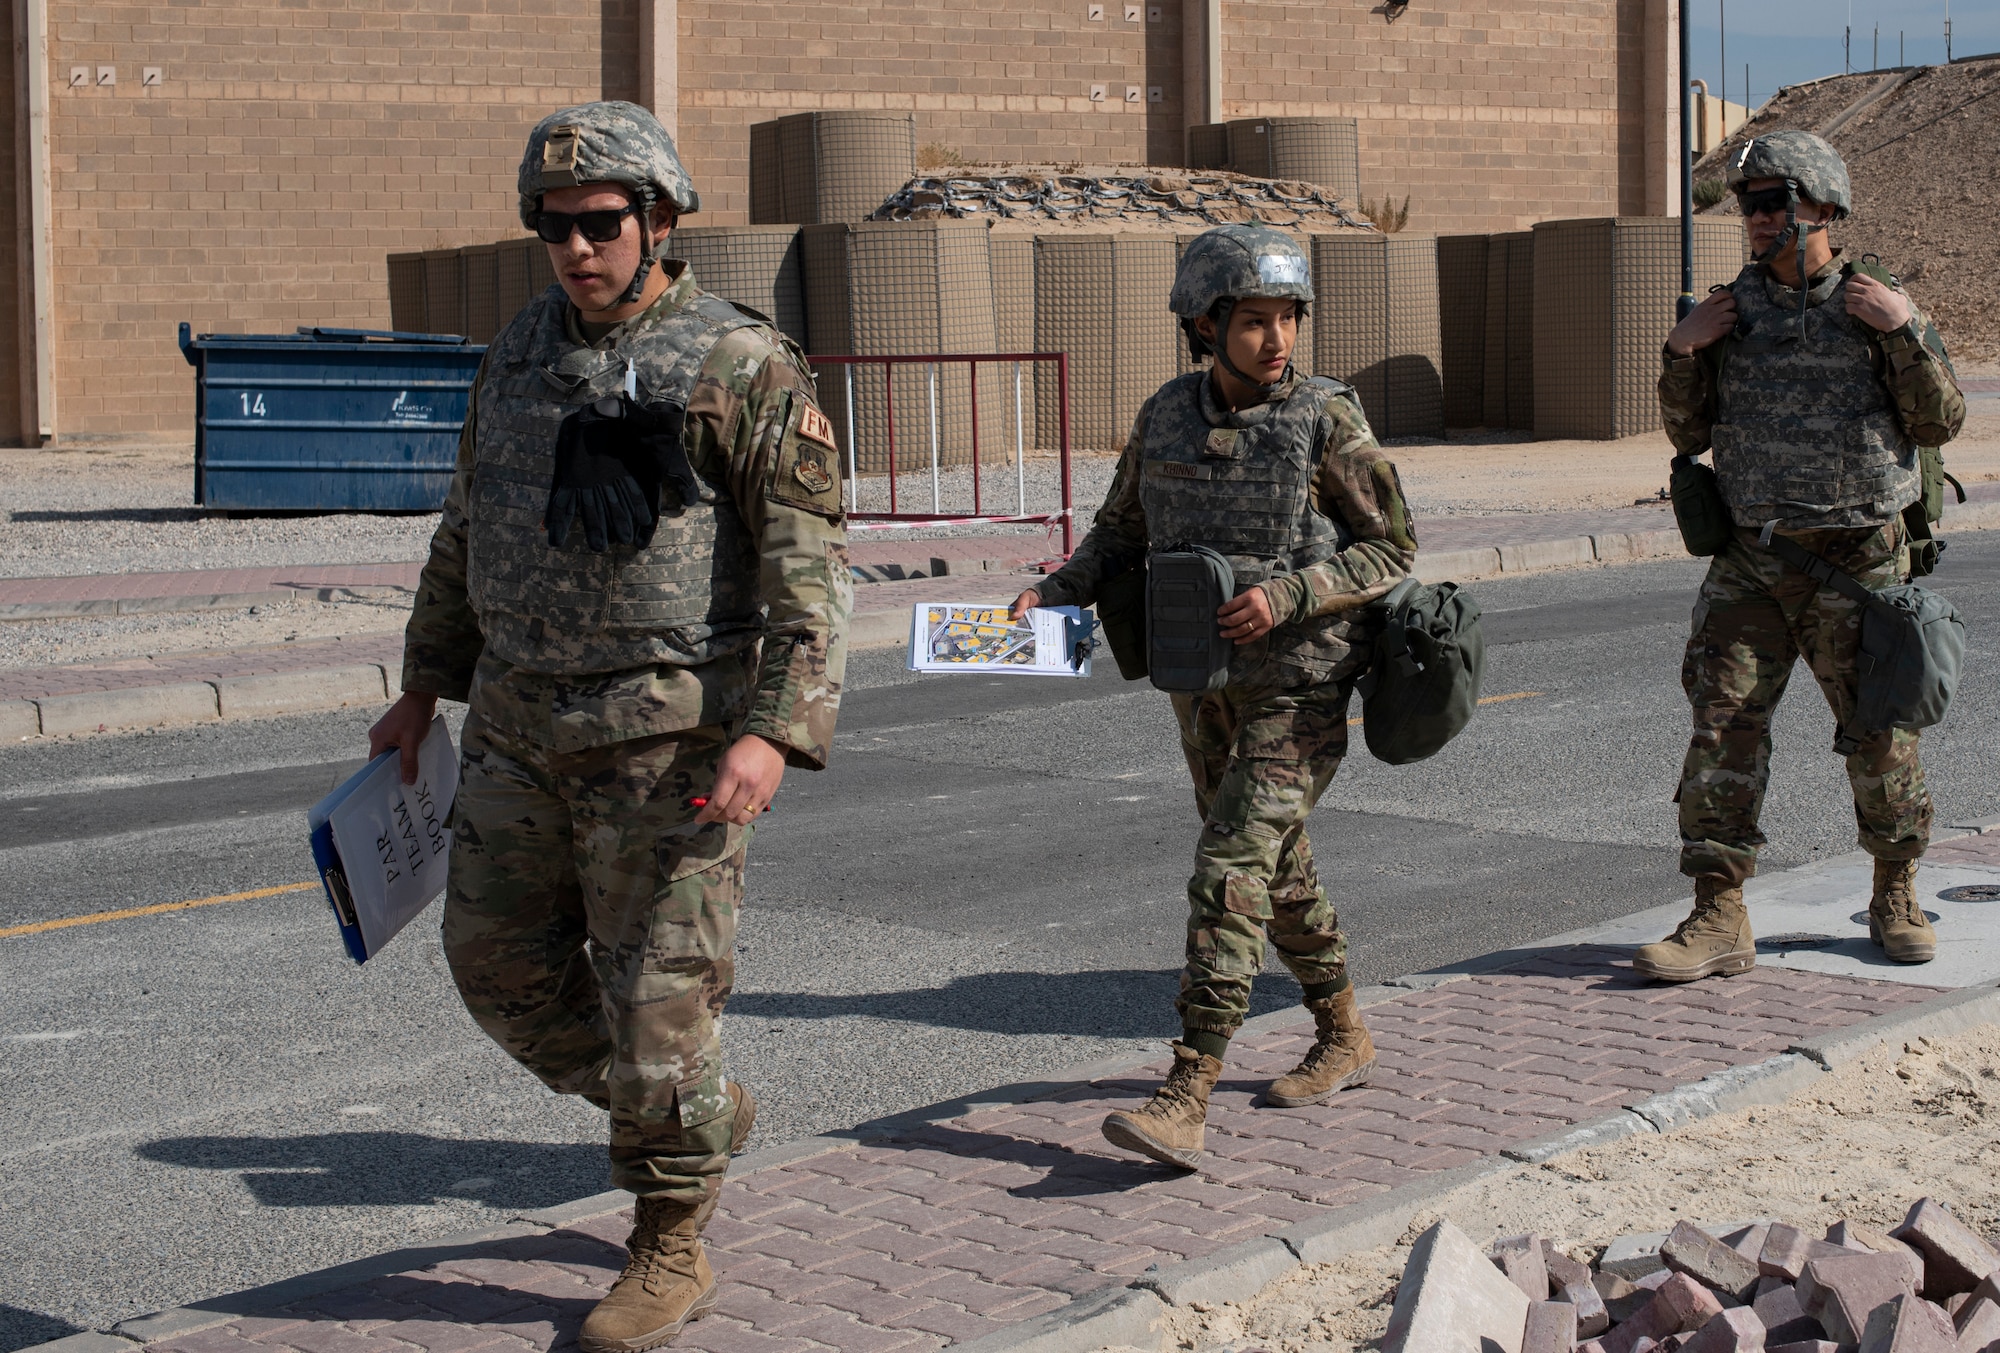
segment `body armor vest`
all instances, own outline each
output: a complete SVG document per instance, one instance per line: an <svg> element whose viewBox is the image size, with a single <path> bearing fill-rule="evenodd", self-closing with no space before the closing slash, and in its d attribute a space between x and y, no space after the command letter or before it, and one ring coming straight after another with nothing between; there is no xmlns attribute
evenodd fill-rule
<svg viewBox="0 0 2000 1353"><path fill-rule="evenodd" d="M762 630L757 546L726 490L700 475L700 497L677 517L662 515L650 546L591 553L576 532L564 550L549 547L544 526L558 426L574 409L621 389L628 360L635 366L642 400L687 404L709 352L730 332L757 323L726 302L703 294L656 321L624 333L609 350L579 346L565 332L566 297L553 286L518 315L492 343L478 397L467 550L468 595L489 653L515 666L560 676L612 672L656 664L695 665L754 644Z"/></svg>
<svg viewBox="0 0 2000 1353"><path fill-rule="evenodd" d="M1155 397L1143 438L1140 492L1150 542L1157 551L1198 544L1226 557L1233 567L1238 592L1274 576L1328 560L1354 540L1347 524L1318 512L1311 493L1318 466L1318 431L1323 405L1347 387L1322 377L1303 380L1287 399L1235 412L1221 411L1207 390L1208 373L1195 371L1170 381ZM1328 680L1349 656L1360 625L1352 613L1278 624L1266 637L1238 649L1230 665L1229 685L1288 688Z"/></svg>
<svg viewBox="0 0 2000 1353"><path fill-rule="evenodd" d="M1892 399L1876 372L1874 342L1865 323L1845 313L1845 275L1821 279L1813 288L1801 338L1796 290L1773 296L1777 283L1752 264L1731 284L1740 319L1717 376L1717 414L1711 434L1716 470L1723 494L1738 525L1755 527L1775 519L1787 526L1809 527L1835 509L1860 507L1888 520L1917 497L1919 486L1915 450L1903 430Z"/></svg>

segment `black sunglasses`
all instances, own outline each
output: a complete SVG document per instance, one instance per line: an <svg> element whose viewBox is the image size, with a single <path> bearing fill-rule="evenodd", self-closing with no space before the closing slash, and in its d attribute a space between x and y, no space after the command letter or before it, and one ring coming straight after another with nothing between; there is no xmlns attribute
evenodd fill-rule
<svg viewBox="0 0 2000 1353"><path fill-rule="evenodd" d="M1745 218L1766 213L1781 214L1786 211L1791 199L1789 190L1784 187L1774 187L1755 191L1739 191L1738 198L1742 213Z"/></svg>
<svg viewBox="0 0 2000 1353"><path fill-rule="evenodd" d="M608 243L618 238L622 231L624 217L636 214L638 207L629 204L621 209L597 210L571 214L542 209L534 213L532 227L537 236L548 244L565 244L573 232L580 232L587 241L598 244Z"/></svg>

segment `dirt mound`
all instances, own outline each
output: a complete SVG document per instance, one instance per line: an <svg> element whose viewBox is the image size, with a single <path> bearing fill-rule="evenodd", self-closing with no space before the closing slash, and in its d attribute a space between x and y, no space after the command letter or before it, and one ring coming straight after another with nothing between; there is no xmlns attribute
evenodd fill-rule
<svg viewBox="0 0 2000 1353"><path fill-rule="evenodd" d="M1304 182L1266 179L1219 171L1191 171L1141 166L1099 170L1037 166L979 165L912 179L872 215L876 220L978 219L1039 232L1065 228L1191 233L1224 223L1253 221L1310 232L1375 228L1328 191Z"/></svg>
<svg viewBox="0 0 2000 1353"><path fill-rule="evenodd" d="M1695 180L1722 178L1730 155L1749 137L1786 128L1826 133L1847 162L1853 184L1854 214L1833 236L1850 254L1873 253L1902 278L1911 294L1936 322L1957 360L1989 364L2000 359L2000 232L1992 224L2000 201L2000 58L1893 73L1870 73L1838 77L1782 91L1739 131L1697 164ZM1879 98L1842 120L1843 113L1871 94ZM1735 213L1734 199L1725 198L1711 213Z"/></svg>

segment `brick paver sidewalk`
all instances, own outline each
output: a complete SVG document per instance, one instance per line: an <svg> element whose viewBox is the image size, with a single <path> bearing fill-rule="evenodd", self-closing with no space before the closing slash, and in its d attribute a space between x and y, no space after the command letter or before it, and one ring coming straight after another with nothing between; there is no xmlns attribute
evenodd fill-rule
<svg viewBox="0 0 2000 1353"><path fill-rule="evenodd" d="M1010 1107L984 1110L875 1140L847 1143L731 1179L708 1238L724 1290L718 1309L675 1343L702 1353L882 1353L964 1342L1066 1304L1073 1296L1127 1283L1150 1266L1195 1258L1581 1122L1595 1121L1658 1091L1777 1054L1794 1042L1934 997L1934 989L1776 969L1676 988L1639 983L1620 949L1577 946L1525 955L1511 966L1372 1005L1367 1012L1382 1058L1371 1085L1296 1111L1252 1106L1265 1080L1293 1066L1312 1034L1304 1023L1239 1038L1213 1101L1207 1167L1186 1175L1111 1150L1098 1133L1103 1113L1149 1095L1167 1061ZM298 1301L287 1308L150 1344L155 1353L461 1353L482 1347L505 1353L571 1348L581 1319L617 1272L630 1215L615 1214L544 1232L496 1240L463 1257Z"/></svg>

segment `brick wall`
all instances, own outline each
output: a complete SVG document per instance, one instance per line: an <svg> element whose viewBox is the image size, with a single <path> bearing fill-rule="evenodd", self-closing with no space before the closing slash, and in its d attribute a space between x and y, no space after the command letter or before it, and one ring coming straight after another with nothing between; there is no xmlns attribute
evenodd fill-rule
<svg viewBox="0 0 2000 1353"><path fill-rule="evenodd" d="M31 407L35 374L30 345L23 345L24 327L33 318L23 313L19 269L23 261L20 237L28 225L25 208L27 181L18 124L24 120L25 95L20 88L21 62L14 56L20 18L17 6L9 4L0 13L0 37L5 38L0 61L0 182L8 189L0 198L0 444L22 444L33 429L23 427L24 407Z"/></svg>
<svg viewBox="0 0 2000 1353"><path fill-rule="evenodd" d="M527 129L553 106L599 97L600 88L635 91L636 0L583 0L571 18L509 0L204 0L198 7L145 0L51 0L53 185L60 434L190 439L192 377L175 344L176 324L186 319L199 331L287 331L299 324L388 327L387 253L483 241L521 231L513 210L513 174ZM116 67L116 85L67 88L71 66ZM158 87L142 84L148 65L164 72Z"/></svg>
<svg viewBox="0 0 2000 1353"><path fill-rule="evenodd" d="M1638 50L1643 0L1457 0L1449 6L1414 4L1391 24L1373 6L1288 3L1230 3L1224 9L1223 116L1341 116L1357 118L1363 196L1411 197L1410 231L1445 234L1519 229L1549 217L1605 215L1623 209L1621 153L1630 112L1624 94L1638 95Z"/></svg>
<svg viewBox="0 0 2000 1353"><path fill-rule="evenodd" d="M506 0L50 0L58 415L60 435L188 438L191 380L173 340L180 320L209 331L274 331L305 323L387 326L386 255L514 235L512 177L526 129L552 107L599 97L639 97L640 0L586 0L572 9ZM1373 4L1232 0L1224 6L1224 115L1333 115L1358 117L1364 192L1412 196L1411 230L1444 233L1522 228L1538 219L1643 211L1646 0L1420 0L1390 25ZM1182 0L1106 1L1093 21L1091 0L1001 0L980 5L846 0L677 0L680 140L706 204L700 225L746 222L748 126L791 111L846 108L914 110L921 142L943 142L976 159L1178 164L1183 156ZM19 313L15 268L0 259L0 316ZM0 387L0 435L19 426L17 381ZM11 248L26 224L9 216L0 227ZM68 88L72 66L92 72L84 88ZM97 85L97 67L116 67L116 85ZM19 136L0 134L0 153L14 154ZM19 371L26 352L0 352Z"/></svg>
<svg viewBox="0 0 2000 1353"><path fill-rule="evenodd" d="M974 158L1095 163L1182 162L1181 0L1155 0L1137 5L1138 22L1127 22L1122 0L1107 0L1102 20L1090 21L1087 0L1014 0L983 4L832 0L679 0L680 143L703 194L706 224L747 222L748 125L794 111L837 109L914 110L921 142L945 143ZM1091 101L1092 85L1104 85L1102 102Z"/></svg>

